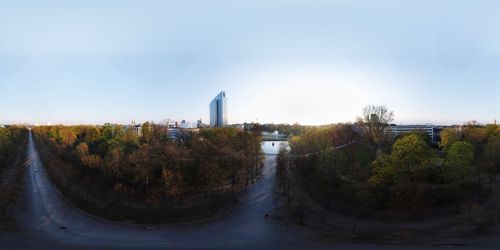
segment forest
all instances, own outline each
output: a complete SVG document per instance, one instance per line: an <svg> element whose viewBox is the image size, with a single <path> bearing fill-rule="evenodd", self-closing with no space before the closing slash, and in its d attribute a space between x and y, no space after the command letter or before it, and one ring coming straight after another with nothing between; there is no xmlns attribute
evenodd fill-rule
<svg viewBox="0 0 500 250"><path fill-rule="evenodd" d="M168 221L174 218L189 217L215 212L216 208L237 201L238 193L244 190L259 177L262 166L261 138L259 134L228 128L208 128L197 131L178 134L176 138L168 138L166 126L149 123L142 124L142 132L140 136L127 126L107 124L103 126L39 126L32 129L44 164L50 176L64 195L74 203L88 211L112 219L126 219L144 221Z"/></svg>
<svg viewBox="0 0 500 250"><path fill-rule="evenodd" d="M366 216L378 213L395 213L407 218L415 218L436 208L442 208L451 213L467 212L473 209L488 209L487 202L494 202L500 190L496 178L500 171L500 126L494 124L482 125L473 122L462 125L444 128L441 132L441 141L436 145L430 144L427 135L418 132L405 134L396 138L390 138L387 133L387 127L393 119L393 113L384 106L367 106L356 123L339 124L318 128L307 128L303 134L293 137L290 142L290 149L282 148L278 157L277 174L282 192L292 201L298 196L298 188L324 207L355 216Z"/></svg>
<svg viewBox="0 0 500 250"><path fill-rule="evenodd" d="M18 197L21 190L22 182L22 175L23 171L21 171L24 166L21 160L25 152L27 140L27 130L28 129L16 126L10 126L6 127L0 127L0 228L11 226L12 221L8 216L7 210L14 204Z"/></svg>

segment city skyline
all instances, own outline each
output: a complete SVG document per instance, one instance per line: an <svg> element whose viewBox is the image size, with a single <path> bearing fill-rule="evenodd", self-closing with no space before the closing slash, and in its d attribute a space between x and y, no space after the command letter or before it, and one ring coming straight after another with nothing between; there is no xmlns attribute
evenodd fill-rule
<svg viewBox="0 0 500 250"><path fill-rule="evenodd" d="M476 120L480 123L492 123L500 118L500 73L497 69L500 55L500 38L496 26L500 19L497 14L498 3L454 1L408 3L389 1L292 1L284 5L282 1L225 2L195 3L149 1L145 3L130 1L89 1L78 3L59 1L0 2L0 123L79 124L128 123L132 121L160 121L166 118L209 121L208 103L214 94L224 89L231 97L231 107L228 111L229 123L257 122L264 123L298 123L312 125L355 121L364 105L385 105L395 113L395 123L450 125Z"/></svg>

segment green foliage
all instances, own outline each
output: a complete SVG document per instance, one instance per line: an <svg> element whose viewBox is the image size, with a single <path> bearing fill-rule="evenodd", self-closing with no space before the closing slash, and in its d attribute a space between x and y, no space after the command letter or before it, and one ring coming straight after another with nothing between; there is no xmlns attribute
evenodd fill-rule
<svg viewBox="0 0 500 250"><path fill-rule="evenodd" d="M488 130L482 127L472 126L467 126L463 128L463 132L464 140L468 142L476 147L479 147L480 145L485 143L488 137Z"/></svg>
<svg viewBox="0 0 500 250"><path fill-rule="evenodd" d="M499 171L500 173L500 135L496 136L491 136L488 140L487 144L485 146L483 157L483 163L486 168L486 171L491 174L495 176L496 176Z"/></svg>
<svg viewBox="0 0 500 250"><path fill-rule="evenodd" d="M457 141L451 145L448 151L446 158L446 167L449 169L445 172L448 178L453 181L462 180L468 175L472 172L471 164L474 160L475 156L475 151L474 146L467 142L461 141Z"/></svg>
<svg viewBox="0 0 500 250"><path fill-rule="evenodd" d="M438 152L430 147L425 135L413 133L404 135L394 141L389 151L379 150L376 159L373 150L379 146L372 138L377 129L376 124L377 118L367 115L371 112L365 112L365 122L372 125L355 124L362 130L354 130L352 125L342 124L325 127L309 128L300 136L296 136L291 138L290 166L287 170L293 173L297 181L311 196L328 205L332 198L355 207L390 208L397 208L413 216L426 207L447 204L454 201L456 209L474 194L478 195L479 201L492 191L492 187L500 170L500 127L496 125L479 126L475 125L468 125L458 128L447 128L442 131L440 147L443 151ZM485 183L489 185L489 193L483 191ZM483 182L486 173L489 177L489 183ZM362 143L349 144L358 141ZM366 146L370 144L375 147Z"/></svg>
<svg viewBox="0 0 500 250"><path fill-rule="evenodd" d="M461 140L461 134L457 129L453 128L446 128L442 130L440 134L441 140L439 144L440 148L441 148L444 150L448 150L449 147L454 143L460 140Z"/></svg>
<svg viewBox="0 0 500 250"><path fill-rule="evenodd" d="M281 144L279 150L276 167L276 177L280 186L283 190L283 193L287 194L289 193L290 179L289 172L290 174L290 168L289 170L290 165L289 161L288 150L285 144Z"/></svg>
<svg viewBox="0 0 500 250"><path fill-rule="evenodd" d="M271 132L278 131L283 134L291 136L299 136L303 134L307 129L308 128L297 123L291 125L289 124L274 124L270 123L272 124L262 124L260 128L264 131Z"/></svg>
<svg viewBox="0 0 500 250"><path fill-rule="evenodd" d="M407 211L409 211L413 214L417 212L425 203L424 194L429 177L429 169L434 168L432 158L436 156L427 143L420 137L414 134L409 134L397 140L392 147L392 152L388 155L385 154L378 157L373 163L373 176L370 178L369 183L376 186L384 186L388 188L393 206L402 208Z"/></svg>
<svg viewBox="0 0 500 250"><path fill-rule="evenodd" d="M153 141L154 137L153 138L154 134L153 126L154 125L149 122L144 122L146 123L142 124L142 135L140 139L142 143L150 143Z"/></svg>
<svg viewBox="0 0 500 250"><path fill-rule="evenodd" d="M401 161L402 164L410 167L419 165L432 155L432 152L430 148L421 137L413 134L410 134L398 140L394 143L392 150L391 156Z"/></svg>
<svg viewBox="0 0 500 250"><path fill-rule="evenodd" d="M375 149L361 141L365 140L354 129L352 124L339 124L331 126L325 126L317 128L307 128L301 136L294 136L290 141L290 166L287 171L293 172L293 175L300 185L314 197L321 201L324 205L329 206L332 199L337 199L345 201L358 207L364 207L369 200L366 196L366 182L371 172L370 164L373 160L375 156Z"/></svg>

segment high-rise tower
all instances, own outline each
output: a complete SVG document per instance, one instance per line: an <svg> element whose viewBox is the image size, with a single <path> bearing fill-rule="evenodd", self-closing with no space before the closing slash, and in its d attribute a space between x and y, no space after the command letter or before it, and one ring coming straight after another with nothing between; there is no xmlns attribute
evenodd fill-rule
<svg viewBox="0 0 500 250"><path fill-rule="evenodd" d="M224 91L222 91L211 101L210 106L210 126L213 127L223 127L228 125L227 112L227 100L226 95Z"/></svg>

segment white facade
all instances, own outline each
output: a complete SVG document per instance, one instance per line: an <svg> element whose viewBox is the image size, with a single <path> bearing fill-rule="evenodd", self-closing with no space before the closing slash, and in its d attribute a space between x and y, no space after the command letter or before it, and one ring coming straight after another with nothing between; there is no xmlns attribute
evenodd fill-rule
<svg viewBox="0 0 500 250"><path fill-rule="evenodd" d="M180 128L185 129L190 129L195 128L197 127L196 123L195 123L188 121L182 120L179 125Z"/></svg>
<svg viewBox="0 0 500 250"><path fill-rule="evenodd" d="M394 139L401 135L409 133L426 133L432 143L436 143L437 127L431 124L427 124L425 125L390 125L388 130L388 134L390 138Z"/></svg>
<svg viewBox="0 0 500 250"><path fill-rule="evenodd" d="M224 91L222 91L211 101L210 106L210 126L213 127L223 127L228 125L227 112L227 100L226 95Z"/></svg>
<svg viewBox="0 0 500 250"><path fill-rule="evenodd" d="M132 125L132 130L136 136L141 137L142 135L142 126L140 125L134 125L133 127Z"/></svg>

